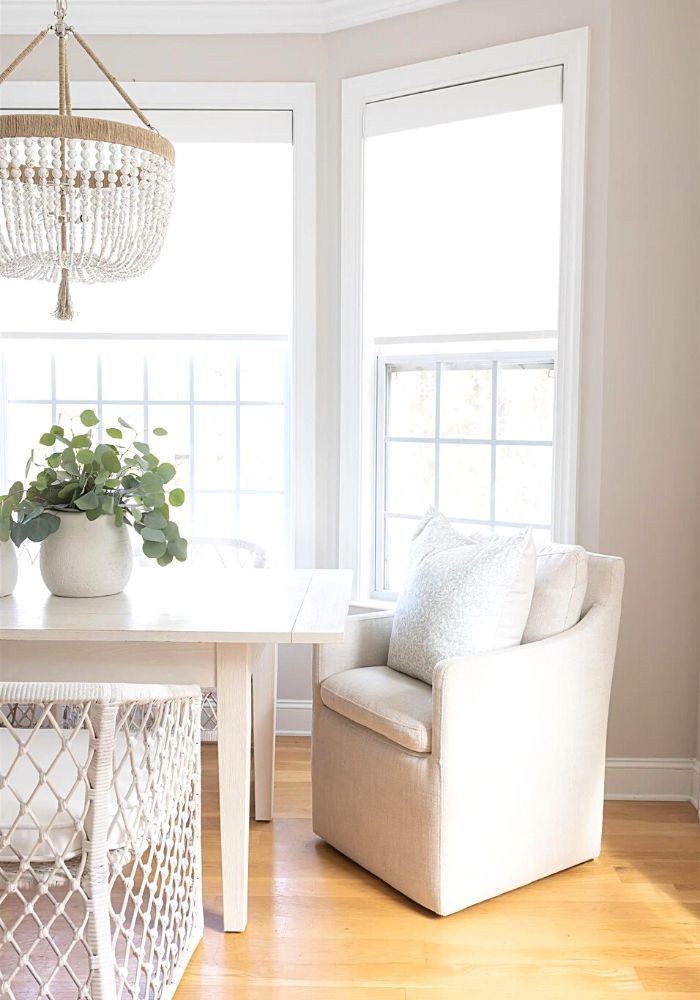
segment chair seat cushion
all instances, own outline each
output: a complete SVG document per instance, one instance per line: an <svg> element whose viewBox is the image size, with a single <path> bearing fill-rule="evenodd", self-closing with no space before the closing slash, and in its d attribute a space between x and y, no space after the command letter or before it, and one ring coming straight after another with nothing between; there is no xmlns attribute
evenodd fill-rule
<svg viewBox="0 0 700 1000"><path fill-rule="evenodd" d="M405 748L418 753L430 753L432 734L432 689L430 685L385 666L374 666L351 669L337 673L326 679L320 686L321 700L326 707Z"/></svg>
<svg viewBox="0 0 700 1000"><path fill-rule="evenodd" d="M0 863L16 863L22 859L30 859L35 863L53 862L58 858L68 861L82 853L87 783L84 775L90 747L88 730L63 731L63 737L53 728L34 730L0 728L0 776L6 775L5 782L0 781ZM141 836L145 817L139 817L139 789L146 788L148 777L143 768L144 746L139 742L134 751L135 761L122 766L109 791L108 847L113 850L133 842L136 826ZM115 759L122 762L127 751L126 741L122 733L115 738ZM18 756L18 743L26 744L26 752ZM21 803L29 804L23 810ZM145 821L151 824L153 816Z"/></svg>

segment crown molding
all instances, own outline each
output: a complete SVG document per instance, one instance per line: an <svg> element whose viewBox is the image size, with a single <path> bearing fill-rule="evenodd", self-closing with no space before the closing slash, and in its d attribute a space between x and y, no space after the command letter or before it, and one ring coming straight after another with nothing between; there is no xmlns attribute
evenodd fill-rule
<svg viewBox="0 0 700 1000"><path fill-rule="evenodd" d="M144 35L295 33L327 33L448 3L454 0L70 0L68 20L84 33ZM6 35L34 34L50 21L52 4L49 0L0 0L0 30Z"/></svg>

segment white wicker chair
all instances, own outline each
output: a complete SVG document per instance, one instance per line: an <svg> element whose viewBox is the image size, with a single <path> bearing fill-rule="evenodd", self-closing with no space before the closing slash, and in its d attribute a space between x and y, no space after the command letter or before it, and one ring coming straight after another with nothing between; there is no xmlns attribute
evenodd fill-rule
<svg viewBox="0 0 700 1000"><path fill-rule="evenodd" d="M199 724L201 707L200 688L147 685L0 683L0 993L14 1000L74 998L78 1000L170 1000L204 928L201 889Z"/></svg>
<svg viewBox="0 0 700 1000"><path fill-rule="evenodd" d="M243 569L262 569L268 566L268 555L265 549L255 543L240 539L235 539L217 550L226 568ZM218 742L218 733L217 697L215 688L203 688L202 693L201 742Z"/></svg>

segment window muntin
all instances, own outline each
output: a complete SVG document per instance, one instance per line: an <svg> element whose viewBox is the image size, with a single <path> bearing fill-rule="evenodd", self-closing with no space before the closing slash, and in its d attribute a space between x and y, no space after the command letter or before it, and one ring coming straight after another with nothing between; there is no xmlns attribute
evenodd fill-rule
<svg viewBox="0 0 700 1000"><path fill-rule="evenodd" d="M442 358L430 360L379 358L378 366L376 523L375 538L375 594L390 597L400 589L408 544L417 524L431 505L440 510L455 523L484 531L513 531L532 525L539 540L551 538L554 377L554 356L504 357L485 358ZM524 406L527 418L518 423L518 414ZM529 433L513 434L519 428Z"/></svg>

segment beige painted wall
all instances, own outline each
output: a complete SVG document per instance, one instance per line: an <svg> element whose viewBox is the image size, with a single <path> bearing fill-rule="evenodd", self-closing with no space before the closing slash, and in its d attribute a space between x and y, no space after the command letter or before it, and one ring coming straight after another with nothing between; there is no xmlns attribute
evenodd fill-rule
<svg viewBox="0 0 700 1000"><path fill-rule="evenodd" d="M332 564L337 550L337 489L339 350L339 135L340 83L344 77L584 25L591 27L579 520L579 540L588 547L626 556L628 580L610 726L609 755L691 757L696 751L698 663L698 424L695 397L698 387L698 81L699 21L697 0L460 0L447 6L324 36L245 36L98 38L94 46L120 78L146 80L315 80L318 85L319 165L319 361L318 438L319 564ZM281 679L280 697L308 698L308 668L297 660ZM21 71L25 79L51 79L54 69L46 51ZM76 79L93 79L92 68L77 55L72 68ZM4 63L19 47L21 39L8 38L2 47Z"/></svg>

